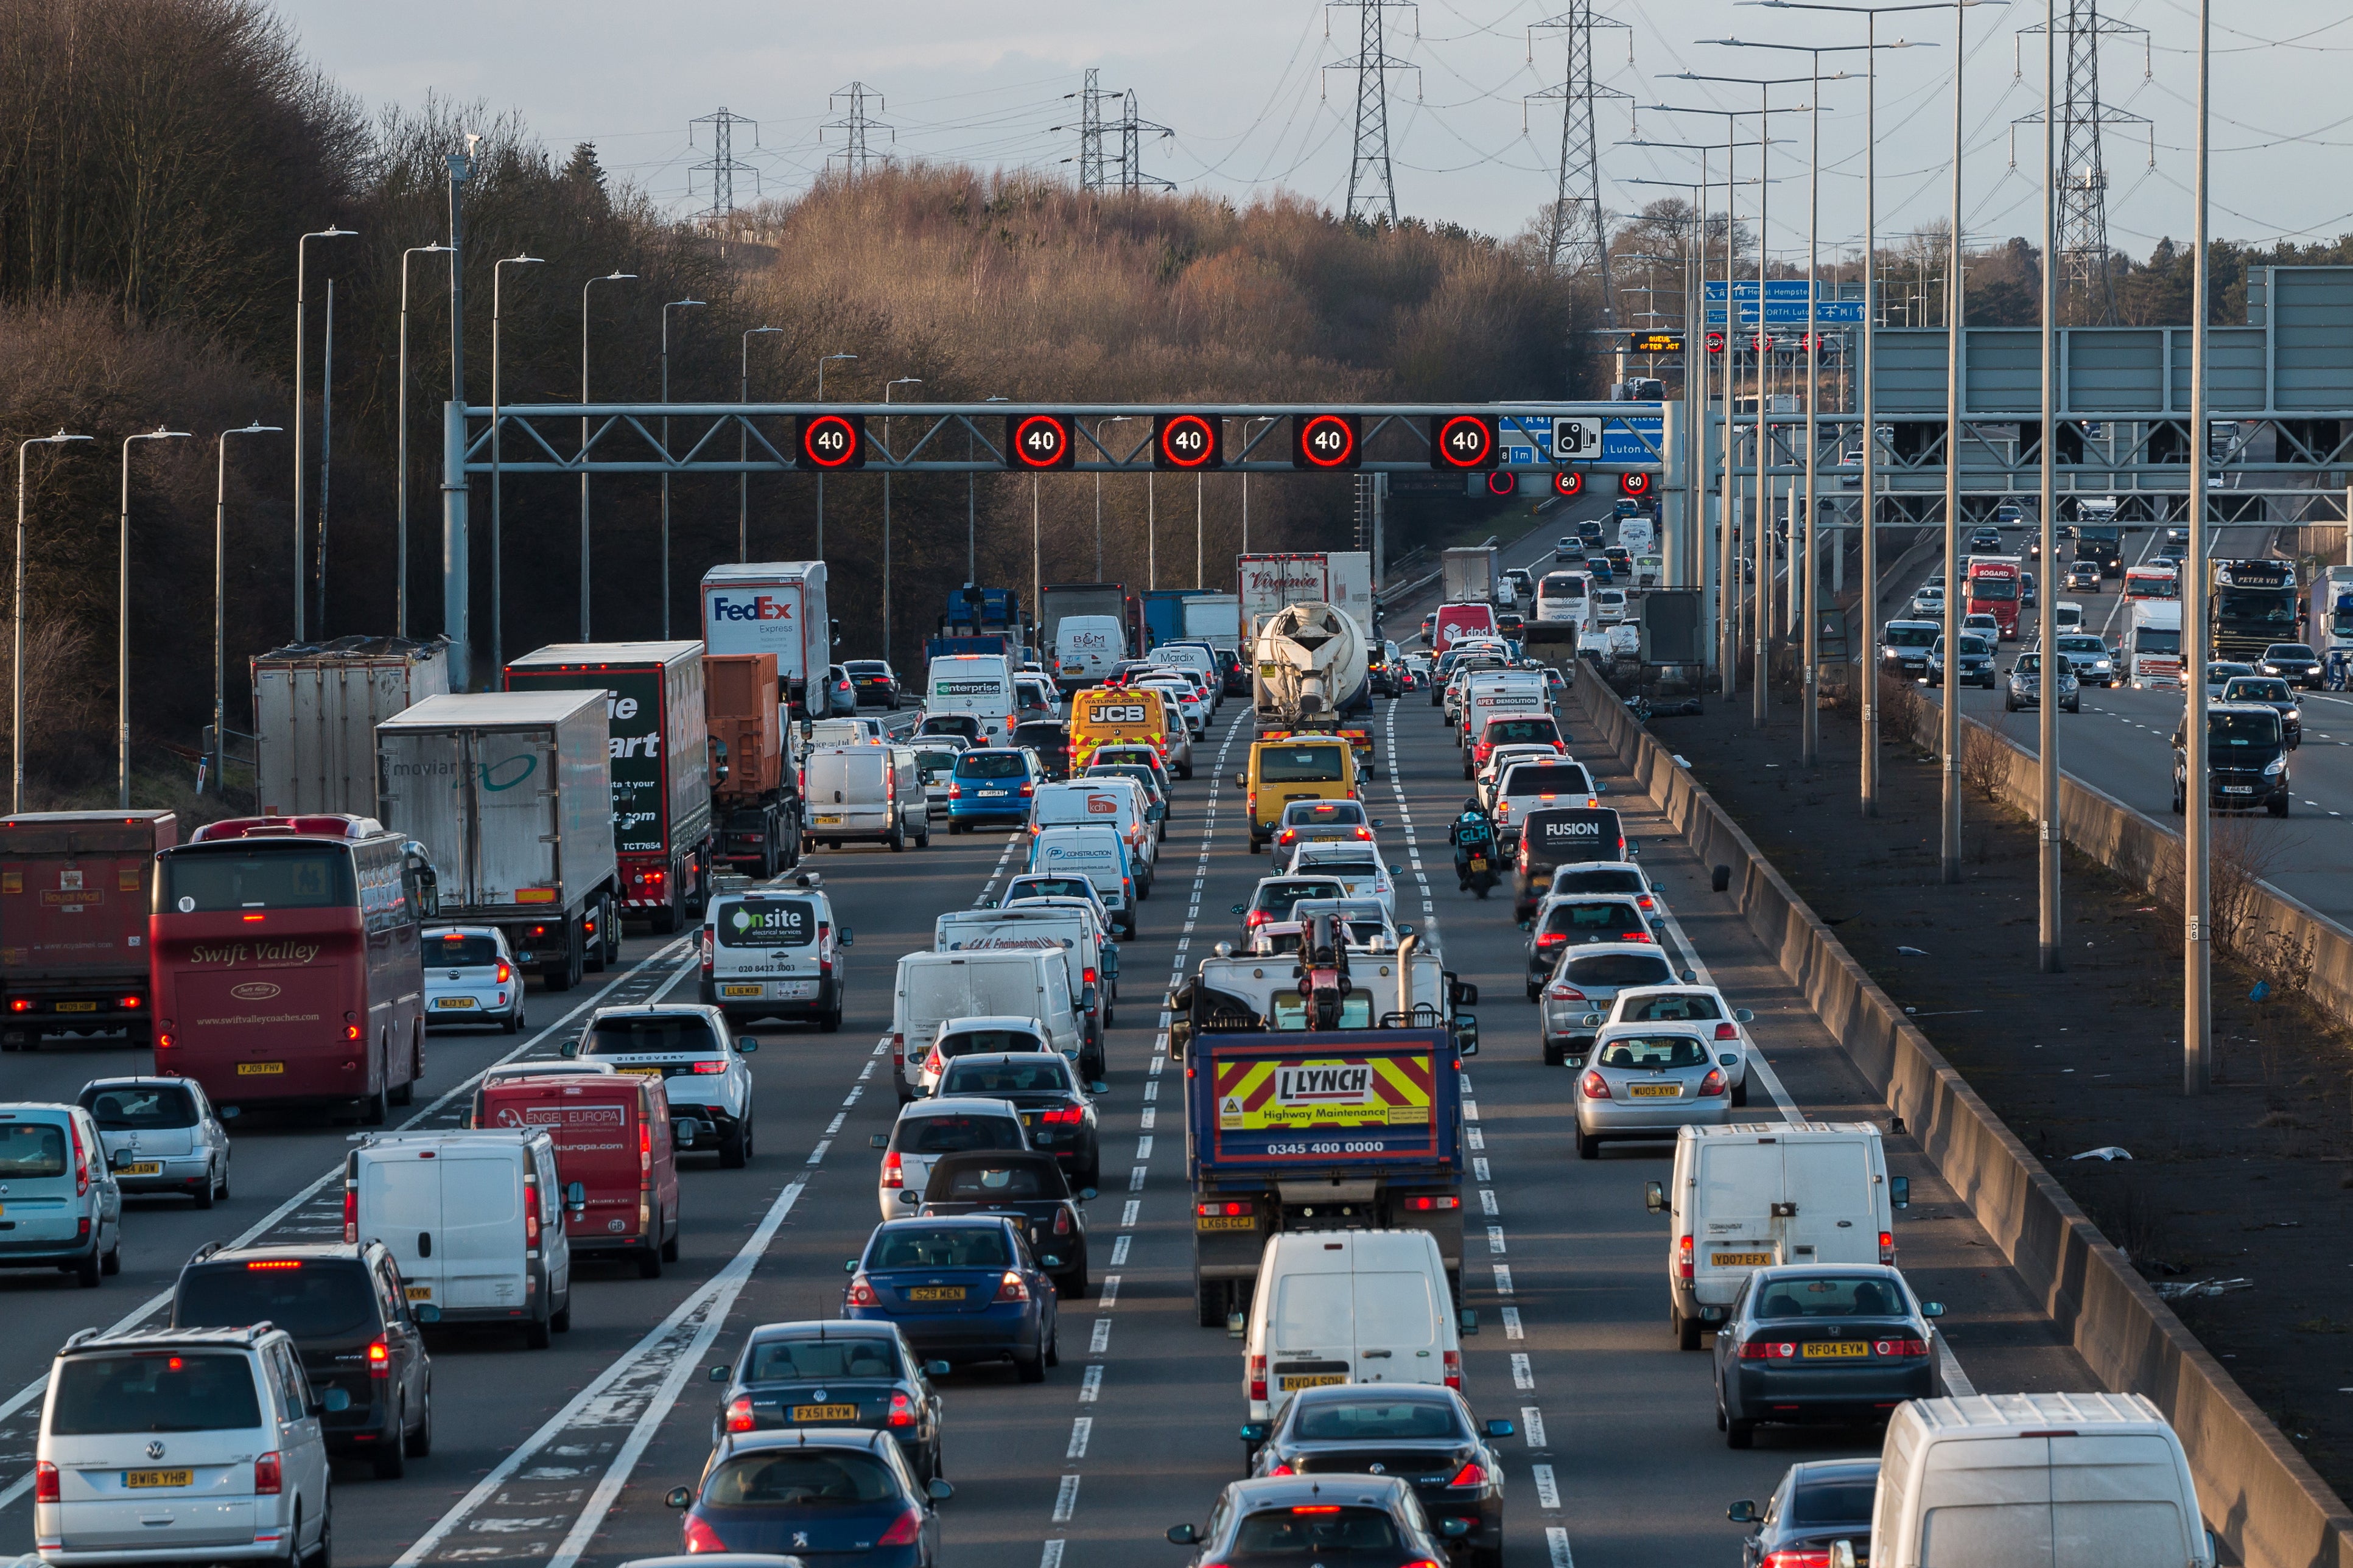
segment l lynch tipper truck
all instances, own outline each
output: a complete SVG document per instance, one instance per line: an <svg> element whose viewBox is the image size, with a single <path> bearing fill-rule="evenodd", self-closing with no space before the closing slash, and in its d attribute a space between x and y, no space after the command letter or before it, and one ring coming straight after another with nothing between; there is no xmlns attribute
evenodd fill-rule
<svg viewBox="0 0 2353 1568"><path fill-rule="evenodd" d="M708 653L724 655L768 652L776 655L778 677L795 718L811 717L806 700L812 676L821 684L832 658L835 622L828 616L826 565L823 560L756 563L723 563L706 571L701 587L703 638Z"/></svg>
<svg viewBox="0 0 2353 1568"><path fill-rule="evenodd" d="M378 726L379 792L388 826L426 845L438 876L440 921L496 926L506 933L519 965L538 967L547 990L564 991L618 959L620 938L607 700L602 690L559 690L439 695Z"/></svg>
<svg viewBox="0 0 2353 1568"><path fill-rule="evenodd" d="M345 637L321 643L290 645L255 657L251 662L257 751L256 804L265 812L290 816L331 815L377 816L375 726L416 703L450 689L447 642L438 639L425 643L393 637Z"/></svg>
<svg viewBox="0 0 2353 1568"><path fill-rule="evenodd" d="M122 1030L133 1047L148 1042L153 1002L147 940L151 882L156 853L177 843L177 818L167 811L22 813L0 819L0 1050L34 1049L44 1037Z"/></svg>
<svg viewBox="0 0 2353 1568"><path fill-rule="evenodd" d="M624 918L648 919L657 932L674 932L688 915L699 917L707 896L712 855L712 805L702 643L677 641L549 645L506 666L507 690L596 690L606 699L609 728L609 769L615 813L614 832Z"/></svg>

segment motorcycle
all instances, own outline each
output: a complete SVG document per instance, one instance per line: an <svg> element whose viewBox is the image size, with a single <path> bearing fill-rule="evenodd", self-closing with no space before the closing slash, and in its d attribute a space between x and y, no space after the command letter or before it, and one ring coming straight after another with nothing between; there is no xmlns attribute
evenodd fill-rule
<svg viewBox="0 0 2353 1568"><path fill-rule="evenodd" d="M1484 814L1473 810L1465 812L1450 828L1449 837L1453 846L1459 889L1472 891L1480 900L1485 900L1500 879L1499 861L1492 826Z"/></svg>

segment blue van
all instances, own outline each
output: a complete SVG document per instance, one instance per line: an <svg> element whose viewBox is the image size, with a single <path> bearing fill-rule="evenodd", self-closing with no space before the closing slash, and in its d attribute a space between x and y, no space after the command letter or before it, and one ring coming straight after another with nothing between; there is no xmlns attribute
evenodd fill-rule
<svg viewBox="0 0 2353 1568"><path fill-rule="evenodd" d="M959 753L951 774L948 794L949 830L953 836L986 823L1022 827L1028 823L1037 785L1041 780L1029 752L1020 749L999 746L972 748Z"/></svg>
<svg viewBox="0 0 2353 1568"><path fill-rule="evenodd" d="M0 1237L0 1268L54 1268L75 1276L83 1288L97 1288L102 1275L119 1272L121 1205L120 1185L111 1167L97 1123L89 1111L74 1105L21 1102L0 1105L0 1190L5 1190L9 1230Z"/></svg>

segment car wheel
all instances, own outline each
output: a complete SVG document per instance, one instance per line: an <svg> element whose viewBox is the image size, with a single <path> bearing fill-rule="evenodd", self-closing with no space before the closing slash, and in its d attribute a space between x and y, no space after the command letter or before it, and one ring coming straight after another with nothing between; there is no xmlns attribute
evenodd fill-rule
<svg viewBox="0 0 2353 1568"><path fill-rule="evenodd" d="M1045 1381L1046 1367L1042 1331L1039 1347L1024 1355L1017 1352L1014 1357L1018 1380L1025 1384L1038 1384Z"/></svg>
<svg viewBox="0 0 2353 1568"><path fill-rule="evenodd" d="M1671 1318L1679 1348L1684 1352L1700 1350L1703 1324L1697 1317L1684 1317L1677 1310L1671 1308Z"/></svg>
<svg viewBox="0 0 2353 1568"><path fill-rule="evenodd" d="M1224 1327L1227 1321L1229 1289L1227 1281L1196 1279L1197 1321L1200 1327Z"/></svg>
<svg viewBox="0 0 2353 1568"><path fill-rule="evenodd" d="M406 1473L407 1452L402 1437L406 1423L405 1401L389 1439L378 1445L373 1458L373 1473L376 1479L387 1480L401 1479Z"/></svg>
<svg viewBox="0 0 2353 1568"><path fill-rule="evenodd" d="M371 1127L381 1127L386 1124L389 1117L388 1091L380 1086L372 1095L363 1098L360 1102L362 1125Z"/></svg>
<svg viewBox="0 0 2353 1568"><path fill-rule="evenodd" d="M118 1222L114 1242L100 1258L100 1272L107 1277L120 1274L121 1265L120 1249L121 1242L121 1229Z"/></svg>
<svg viewBox="0 0 2353 1568"><path fill-rule="evenodd" d="M653 1279L660 1278L663 1268L663 1256L660 1247L648 1249L638 1254L636 1260L638 1274L641 1279Z"/></svg>
<svg viewBox="0 0 2353 1568"><path fill-rule="evenodd" d="M524 1337L526 1347L533 1350L546 1350L552 1346L552 1323L546 1320L541 1319L528 1321L524 1327Z"/></svg>
<svg viewBox="0 0 2353 1568"><path fill-rule="evenodd" d="M1745 1078L1733 1088L1732 1103L1735 1107L1746 1107L1749 1102L1748 1085Z"/></svg>
<svg viewBox="0 0 2353 1568"><path fill-rule="evenodd" d="M219 1171L217 1178L217 1201L227 1202L231 1196L231 1178L228 1167L225 1163Z"/></svg>
<svg viewBox="0 0 2353 1568"><path fill-rule="evenodd" d="M1597 1159L1600 1142L1598 1138L1580 1130L1577 1133L1577 1152L1580 1159L1592 1160Z"/></svg>
<svg viewBox="0 0 2353 1568"><path fill-rule="evenodd" d="M907 847L907 836L903 821L894 824L892 831L886 840L892 852L903 852Z"/></svg>
<svg viewBox="0 0 2353 1568"><path fill-rule="evenodd" d="M302 1568L332 1568L332 1499L322 1508L318 1542L311 1552L301 1559ZM296 1526L291 1538L291 1548L299 1552L300 1521L298 1510Z"/></svg>
<svg viewBox="0 0 2353 1568"><path fill-rule="evenodd" d="M720 1166L723 1169L740 1169L745 1165L749 1157L749 1131L745 1124L739 1122L732 1134L723 1138L719 1148Z"/></svg>
<svg viewBox="0 0 2353 1568"><path fill-rule="evenodd" d="M1748 1421L1729 1421L1725 1429L1725 1439L1728 1447L1736 1450L1746 1450L1752 1447L1756 1424Z"/></svg>
<svg viewBox="0 0 2353 1568"><path fill-rule="evenodd" d="M570 1297L568 1291L563 1304L550 1316L548 1326L553 1332L559 1333L569 1332L572 1327Z"/></svg>
<svg viewBox="0 0 2353 1568"><path fill-rule="evenodd" d="M667 1263L678 1262L680 1256L680 1236L674 1220L672 1231L667 1239L662 1243L660 1253L662 1260Z"/></svg>
<svg viewBox="0 0 2353 1568"><path fill-rule="evenodd" d="M2290 798L2283 795L2273 798L2267 804L2267 810L2272 816L2284 818L2289 816L2291 804Z"/></svg>
<svg viewBox="0 0 2353 1568"><path fill-rule="evenodd" d="M818 1026L820 1032L828 1034L838 1032L842 1023L842 1008L837 1005L821 1016Z"/></svg>
<svg viewBox="0 0 2353 1568"><path fill-rule="evenodd" d="M215 1166L208 1164L204 1182L196 1192L192 1194L195 1207L198 1209L209 1209L214 1206L216 1178Z"/></svg>
<svg viewBox="0 0 2353 1568"><path fill-rule="evenodd" d="M433 1410L429 1379L426 1388L422 1413L415 1431L406 1435L404 1441L409 1458L426 1458L431 1453L433 1439Z"/></svg>
<svg viewBox="0 0 2353 1568"><path fill-rule="evenodd" d="M1557 1043L1549 1040L1542 1041L1542 1056L1545 1066L1551 1067L1557 1067L1562 1065L1564 1058L1563 1050Z"/></svg>

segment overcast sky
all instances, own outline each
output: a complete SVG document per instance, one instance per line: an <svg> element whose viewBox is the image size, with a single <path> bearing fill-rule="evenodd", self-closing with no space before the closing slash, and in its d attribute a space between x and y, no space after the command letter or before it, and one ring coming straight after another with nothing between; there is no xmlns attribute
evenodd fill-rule
<svg viewBox="0 0 2353 1568"><path fill-rule="evenodd" d="M871 147L905 156L1076 174L1076 92L1089 66L1107 89L1135 90L1139 116L1174 132L1145 140L1145 174L1237 200L1285 188L1337 209L1348 191L1355 102L1358 11L1301 1L906 0L869 6L684 0L659 6L609 0L408 0L396 6L280 0L315 59L371 105L442 96L517 111L559 153L575 141L595 141L607 168L681 213L709 205L712 134L687 122L723 107L759 124L737 129L734 152L770 196L801 189L843 145L852 81L872 89ZM1493 233L1515 233L1552 195L1561 143L1561 104L1530 98L1560 83L1565 36L1536 30L1559 1L1391 0L1387 49L1411 68L1389 72L1389 137L1400 210ZM2219 5L2214 67L2214 232L2221 237L2329 239L2353 227L2353 182L2344 174L2353 123L2339 87L2353 58L2353 14L2338 0L2271 0L2263 5ZM1652 112L1647 104L1753 106L1756 89L1662 79L1683 71L1751 77L1802 75L1806 55L1699 43L1725 36L1810 45L1861 42L1860 19L1705 0L1619 0L1609 11L1630 26L1596 32L1597 73L1630 99L1599 107L1605 205L1621 214L1672 192L1630 181L1695 179L1693 155L1615 142L1723 140L1722 117ZM2142 256L2158 236L2190 235L2194 0L2107 0L2105 17L2149 30L2110 38L2101 58L2108 107L2154 122L2113 125L2105 140L2112 243ZM2031 168L2040 126L2015 128L2026 170L2012 168L2013 122L2041 112L2040 40L2016 37L2044 8L2024 0L1967 13L1964 209L1971 240L2040 234ZM1953 57L1951 12L1887 17L1881 33L1936 43L1882 57L1878 145L1882 235L1941 217L1947 208ZM1859 79L1824 86L1822 231L1825 246L1855 243L1862 226L1863 85ZM1807 121L1777 119L1768 241L1777 256L1803 257ZM1776 89L1776 104L1805 102L1802 86ZM1760 190L1749 185L1739 205L1753 220ZM748 171L735 179L739 202L755 188Z"/></svg>

